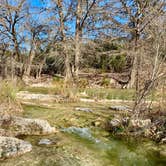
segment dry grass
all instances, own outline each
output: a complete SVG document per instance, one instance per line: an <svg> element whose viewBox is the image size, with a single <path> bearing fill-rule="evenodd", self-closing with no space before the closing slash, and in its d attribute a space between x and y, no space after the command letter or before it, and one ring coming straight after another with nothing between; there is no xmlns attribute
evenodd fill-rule
<svg viewBox="0 0 166 166"><path fill-rule="evenodd" d="M12 114L17 112L21 112L22 110L21 106L19 102L16 98L16 95L19 90L18 86L17 85L14 81L8 80L3 80L5 81L1 81L0 86L0 114L3 115L8 114Z"/></svg>

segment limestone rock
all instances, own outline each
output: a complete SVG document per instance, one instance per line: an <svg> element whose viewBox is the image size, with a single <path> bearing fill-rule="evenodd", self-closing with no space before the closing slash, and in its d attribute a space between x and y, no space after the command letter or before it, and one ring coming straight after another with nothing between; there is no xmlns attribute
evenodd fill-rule
<svg viewBox="0 0 166 166"><path fill-rule="evenodd" d="M6 136L7 137L14 136L14 133L11 132L4 129L1 129L0 127L0 136Z"/></svg>
<svg viewBox="0 0 166 166"><path fill-rule="evenodd" d="M115 131L122 126L122 120L120 116L115 116L112 120L108 121L107 128L107 129L111 131Z"/></svg>
<svg viewBox="0 0 166 166"><path fill-rule="evenodd" d="M40 145L51 145L55 143L56 142L54 142L49 139L42 139L37 143Z"/></svg>
<svg viewBox="0 0 166 166"><path fill-rule="evenodd" d="M94 111L88 108L82 108L78 107L74 109L77 111L88 112L92 112Z"/></svg>
<svg viewBox="0 0 166 166"><path fill-rule="evenodd" d="M3 159L16 156L26 153L26 152L30 152L32 150L32 146L31 144L27 142L16 138L10 137L0 137L0 159Z"/></svg>
<svg viewBox="0 0 166 166"><path fill-rule="evenodd" d="M8 119L7 125L6 123L4 123L4 119L0 119L0 125L1 125L3 129L4 124L5 126L5 129L12 132L17 133L17 135L44 135L54 133L56 132L55 128L50 126L48 122L45 120L35 119L31 119L19 117L11 117L9 121Z"/></svg>
<svg viewBox="0 0 166 166"><path fill-rule="evenodd" d="M127 111L131 112L132 111L129 107L125 106L124 106L118 105L120 106L110 106L109 109L117 111Z"/></svg>

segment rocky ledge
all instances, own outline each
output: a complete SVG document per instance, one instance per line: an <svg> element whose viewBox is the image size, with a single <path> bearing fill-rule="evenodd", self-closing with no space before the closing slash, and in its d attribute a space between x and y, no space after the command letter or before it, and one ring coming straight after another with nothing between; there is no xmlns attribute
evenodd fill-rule
<svg viewBox="0 0 166 166"><path fill-rule="evenodd" d="M42 135L51 134L56 132L55 128L50 126L48 122L45 120L35 119L31 119L19 117L12 116L14 117L6 118L1 118L0 121L0 128L4 129L15 135Z"/></svg>
<svg viewBox="0 0 166 166"><path fill-rule="evenodd" d="M50 126L50 124L45 120L35 119L31 119L13 116L4 116L0 118L0 159L3 159L16 156L23 154L32 150L32 145L29 143L25 141L15 138L14 139L15 136L24 135L44 135L51 134L56 132L55 128Z"/></svg>
<svg viewBox="0 0 166 166"><path fill-rule="evenodd" d="M27 152L30 152L32 150L32 146L31 144L27 142L16 138L10 137L4 137L0 136L0 159L3 159L16 156L21 155Z"/></svg>
<svg viewBox="0 0 166 166"><path fill-rule="evenodd" d="M136 136L141 136L149 138L157 142L164 144L166 143L166 132L165 128L166 120L165 118L158 119L155 121L150 120L152 119L144 119L136 118L138 119L133 119L130 117L121 117L120 115L116 115L115 117L110 120L107 121L106 125L106 129L111 132L112 132L117 135Z"/></svg>

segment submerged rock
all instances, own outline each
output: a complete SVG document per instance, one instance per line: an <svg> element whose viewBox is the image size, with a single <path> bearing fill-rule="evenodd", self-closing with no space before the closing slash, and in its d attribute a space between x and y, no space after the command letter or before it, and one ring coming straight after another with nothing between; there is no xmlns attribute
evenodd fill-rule
<svg viewBox="0 0 166 166"><path fill-rule="evenodd" d="M54 133L56 132L55 128L50 126L48 122L45 120L35 119L31 119L19 117L11 117L8 121L8 123L4 122L4 119L0 119L0 125L3 127L1 128L5 127L5 129L12 132L17 133L17 135L42 135Z"/></svg>
<svg viewBox="0 0 166 166"><path fill-rule="evenodd" d="M31 144L27 142L16 138L10 137L0 137L0 158L3 159L16 156L29 152L32 150L32 146Z"/></svg>
<svg viewBox="0 0 166 166"><path fill-rule="evenodd" d="M50 140L51 139L42 139L37 143L40 145L50 145L55 144L55 142Z"/></svg>
<svg viewBox="0 0 166 166"><path fill-rule="evenodd" d="M88 112L92 112L94 111L88 108L82 108L78 107L74 109L77 111Z"/></svg>
<svg viewBox="0 0 166 166"><path fill-rule="evenodd" d="M132 111L129 107L125 106L110 106L109 109L117 111L127 111L131 112Z"/></svg>
<svg viewBox="0 0 166 166"><path fill-rule="evenodd" d="M92 136L90 129L86 128L71 127L68 128L62 129L62 131L69 133L75 134L83 138L93 141L97 143L101 141Z"/></svg>

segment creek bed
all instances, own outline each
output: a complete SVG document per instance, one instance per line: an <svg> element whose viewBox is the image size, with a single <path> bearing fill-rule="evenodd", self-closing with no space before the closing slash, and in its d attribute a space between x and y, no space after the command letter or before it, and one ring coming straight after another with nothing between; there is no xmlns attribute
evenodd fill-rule
<svg viewBox="0 0 166 166"><path fill-rule="evenodd" d="M75 103L71 104L67 103L68 104L55 104L53 109L35 106L30 106L28 105L24 106L25 111L24 113L24 117L37 118L45 119L49 121L51 125L56 126L54 127L59 128L60 132L59 133L47 136L35 136L21 137L25 140L28 141L33 145L33 149L31 152L21 156L17 158L13 158L2 161L0 161L0 165L5 166L162 166L166 165L166 158L160 154L159 148L165 148L154 143L148 140L139 140L131 139L129 140L121 138L116 138L110 135L106 132L98 128L90 126L91 122L98 118L101 113L105 118L109 117L105 109L105 106L101 105L86 104L90 109L96 110L96 115L91 113L81 112L73 110L77 106L85 107L85 103ZM54 144L46 145L39 145L40 139L48 139L54 142ZM74 126L76 132L71 132L61 131L62 128L67 129L71 127ZM83 132L90 132L90 134L86 137L85 133L80 134L80 130L81 129L88 128ZM77 134L77 127L79 131ZM105 110L105 116L103 114Z"/></svg>

